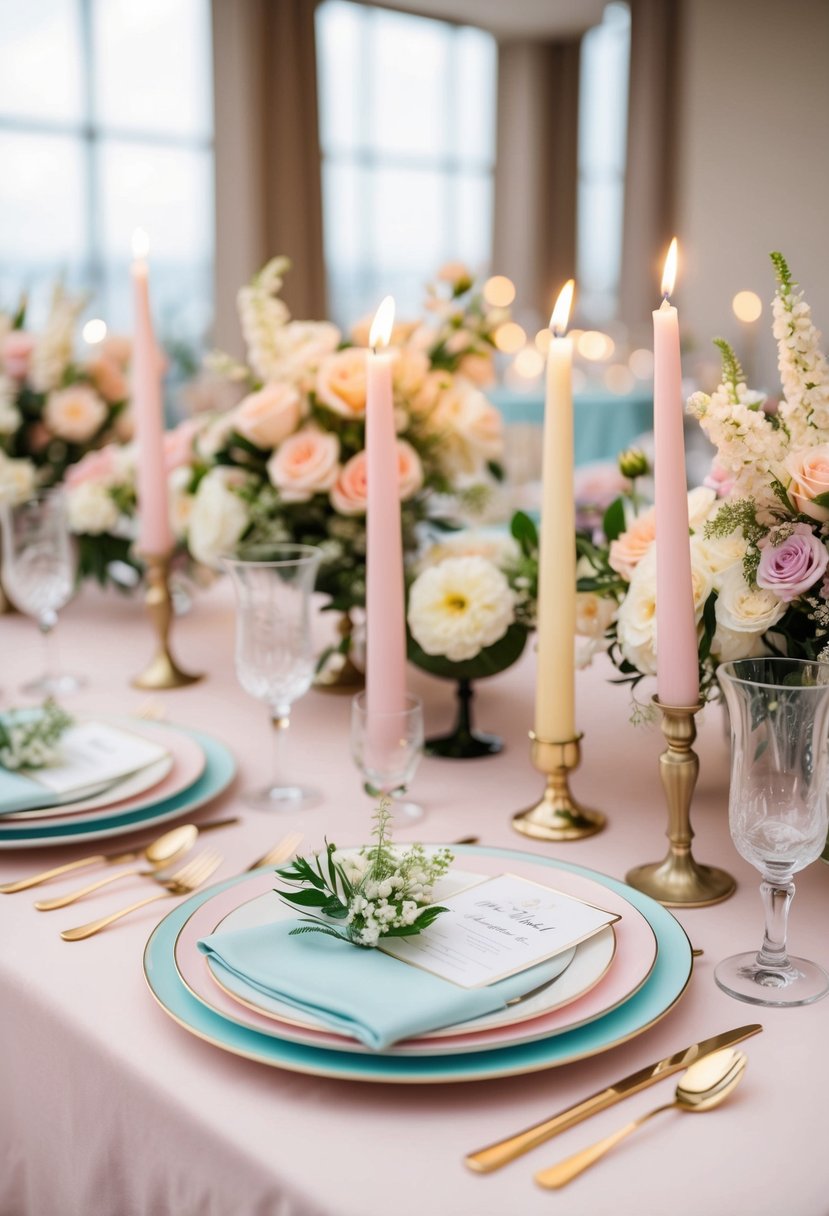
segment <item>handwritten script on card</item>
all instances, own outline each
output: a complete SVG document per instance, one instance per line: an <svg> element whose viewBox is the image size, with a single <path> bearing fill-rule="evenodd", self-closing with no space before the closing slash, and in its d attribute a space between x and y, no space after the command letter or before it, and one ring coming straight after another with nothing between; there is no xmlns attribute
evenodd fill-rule
<svg viewBox="0 0 829 1216"><path fill-rule="evenodd" d="M616 915L511 873L481 882L441 901L449 911L437 919L423 934L410 938L382 940L381 948L396 957L469 989L485 986L518 973L575 946L620 918Z"/></svg>

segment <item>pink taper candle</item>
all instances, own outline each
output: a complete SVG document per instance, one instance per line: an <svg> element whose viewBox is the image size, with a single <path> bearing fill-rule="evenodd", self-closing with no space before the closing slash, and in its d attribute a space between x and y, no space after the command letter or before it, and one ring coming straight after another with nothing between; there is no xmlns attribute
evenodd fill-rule
<svg viewBox="0 0 829 1216"><path fill-rule="evenodd" d="M371 328L370 343L372 349L367 356L366 447L367 506L366 667L366 706L369 715L399 713L406 709L406 649L404 576L397 445L394 415L391 354L384 349L388 344L394 320L394 300L387 296L380 305Z"/></svg>
<svg viewBox="0 0 829 1216"><path fill-rule="evenodd" d="M134 327L132 365L132 393L137 449L137 491L139 522L139 551L150 555L164 555L170 551L173 543L169 515L167 480L164 453L164 420L160 354L154 338L150 305L147 256L149 243L146 234L139 228L133 235L133 260L131 268L134 304Z"/></svg>
<svg viewBox="0 0 829 1216"><path fill-rule="evenodd" d="M656 552L657 683L659 700L666 705L688 707L697 704L699 697L698 649L691 567L681 381L680 345L677 309L669 303L676 275L677 242L673 239L666 261L662 284L663 304L654 314L654 401Z"/></svg>

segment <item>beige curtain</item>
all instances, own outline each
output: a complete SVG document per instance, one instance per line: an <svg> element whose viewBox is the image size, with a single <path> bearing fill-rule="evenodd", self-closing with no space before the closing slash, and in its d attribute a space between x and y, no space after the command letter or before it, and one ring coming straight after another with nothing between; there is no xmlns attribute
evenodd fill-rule
<svg viewBox="0 0 829 1216"><path fill-rule="evenodd" d="M216 262L216 315L214 339L221 348L239 353L241 341L235 307L236 292L265 261L276 254L287 254L294 264L283 295L296 318L322 318L326 313L314 15L317 0L212 0L215 116Z"/></svg>
<svg viewBox="0 0 829 1216"><path fill-rule="evenodd" d="M558 287L575 273L576 248L578 103L580 38L554 42L504 42L499 45L499 61L493 250L493 269L512 278L517 288L516 308L533 308L541 318L548 318Z"/></svg>
<svg viewBox="0 0 829 1216"><path fill-rule="evenodd" d="M620 318L633 328L649 322L661 270L660 261L674 232L676 166L674 156L677 126L677 84L679 0L629 0L631 11L631 54L620 312Z"/></svg>

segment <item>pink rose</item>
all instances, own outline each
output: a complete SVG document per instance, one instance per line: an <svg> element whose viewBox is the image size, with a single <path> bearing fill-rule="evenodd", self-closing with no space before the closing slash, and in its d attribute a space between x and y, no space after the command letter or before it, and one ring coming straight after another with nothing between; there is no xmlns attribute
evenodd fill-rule
<svg viewBox="0 0 829 1216"><path fill-rule="evenodd" d="M107 484L117 480L119 469L117 458L117 449L115 445L109 445L101 449L87 453L82 459L68 468L65 475L65 482L70 489L86 483L98 483Z"/></svg>
<svg viewBox="0 0 829 1216"><path fill-rule="evenodd" d="M829 508L815 504L814 499L823 494L829 493L829 444L823 444L798 452L791 453L786 461L786 467L791 476L791 481L788 488L789 495L799 511L821 522L829 521Z"/></svg>
<svg viewBox="0 0 829 1216"><path fill-rule="evenodd" d="M656 524L655 511L650 509L637 517L626 531L615 540L611 542L608 559L610 567L629 582L632 578L635 569L651 548L656 534Z"/></svg>
<svg viewBox="0 0 829 1216"><path fill-rule="evenodd" d="M234 429L243 437L258 447L265 449L274 448L296 429L301 419L301 397L296 388L289 384L272 383L244 398L234 410Z"/></svg>
<svg viewBox="0 0 829 1216"><path fill-rule="evenodd" d="M758 587L773 592L782 602L790 602L802 594L825 574L829 561L829 552L823 542L815 535L807 524L797 524L790 535L778 545L771 544L768 538L760 542L761 554L756 577Z"/></svg>
<svg viewBox="0 0 829 1216"><path fill-rule="evenodd" d="M127 398L129 390L126 378L119 364L113 359L105 355L101 355L87 364L86 371L98 391L105 400L111 403L121 402Z"/></svg>
<svg viewBox="0 0 829 1216"><path fill-rule="evenodd" d="M366 398L366 350L361 348L349 348L336 353L323 360L318 370L315 390L318 401L340 415L350 418L360 418L365 414Z"/></svg>
<svg viewBox="0 0 829 1216"><path fill-rule="evenodd" d="M335 510L344 515L364 514L367 507L367 467L365 451L360 451L342 467L330 493L330 498ZM413 496L423 485L423 471L419 456L412 446L404 440L397 440L399 495L403 501Z"/></svg>
<svg viewBox="0 0 829 1216"><path fill-rule="evenodd" d="M194 438L202 428L202 421L193 419L186 419L171 430L166 432L164 439L164 453L166 469L168 473L191 462L194 454L193 449Z"/></svg>
<svg viewBox="0 0 829 1216"><path fill-rule="evenodd" d="M90 387L80 384L76 384L49 394L43 416L44 422L55 435L69 442L84 443L91 439L107 420L109 412L101 397Z"/></svg>
<svg viewBox="0 0 829 1216"><path fill-rule="evenodd" d="M270 459L267 466L271 482L279 491L284 502L303 502L309 500L314 494L331 490L339 472L339 440L335 434L308 427L286 438Z"/></svg>
<svg viewBox="0 0 829 1216"><path fill-rule="evenodd" d="M22 330L15 329L7 333L0 344L0 360L7 375L18 380L24 380L28 372L31 356L37 341L34 336Z"/></svg>
<svg viewBox="0 0 829 1216"><path fill-rule="evenodd" d="M734 476L715 461L710 468L708 475L704 478L703 485L707 488L714 490L719 498L725 498L730 494L734 484Z"/></svg>

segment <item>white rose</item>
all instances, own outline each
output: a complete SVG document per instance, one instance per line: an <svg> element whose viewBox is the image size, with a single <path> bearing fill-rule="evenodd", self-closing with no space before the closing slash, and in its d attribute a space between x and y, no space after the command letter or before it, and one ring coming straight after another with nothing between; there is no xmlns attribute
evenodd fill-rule
<svg viewBox="0 0 829 1216"><path fill-rule="evenodd" d="M637 670L646 675L656 675L656 573L655 558L652 551L636 565L632 573L630 584L618 611L617 624L617 634L622 654Z"/></svg>
<svg viewBox="0 0 829 1216"><path fill-rule="evenodd" d="M176 468L169 474L168 479L170 523L174 535L177 540L185 540L191 521L195 496L188 491L192 477L192 469L185 465Z"/></svg>
<svg viewBox="0 0 829 1216"><path fill-rule="evenodd" d="M744 577L741 565L735 565L724 573L716 605L716 618L719 627L743 634L758 635L773 627L782 617L786 610L786 604L770 591L754 586L749 586Z"/></svg>
<svg viewBox="0 0 829 1216"><path fill-rule="evenodd" d="M742 564L746 551L746 542L739 528L727 536L708 539L700 538L699 545L713 574L715 587L719 591L724 577L731 567Z"/></svg>
<svg viewBox="0 0 829 1216"><path fill-rule="evenodd" d="M762 634L755 634L731 630L718 623L712 641L711 650L713 655L721 662L728 662L740 659L758 657L766 652Z"/></svg>
<svg viewBox="0 0 829 1216"><path fill-rule="evenodd" d="M113 532L119 522L119 511L106 486L99 482L85 480L69 491L67 498L67 511L70 530L76 534L97 535Z"/></svg>
<svg viewBox="0 0 829 1216"><path fill-rule="evenodd" d="M483 557L471 556L449 559L422 572L412 585L409 596L408 621L413 638L427 654L444 656L454 662L472 659L483 649L502 638L514 620L514 597L504 574Z"/></svg>
<svg viewBox="0 0 829 1216"><path fill-rule="evenodd" d="M209 566L218 567L220 557L232 552L248 525L248 508L236 491L246 483L246 475L238 469L218 466L206 474L199 484L192 507L188 536L188 548L195 559Z"/></svg>
<svg viewBox="0 0 829 1216"><path fill-rule="evenodd" d="M699 533L708 520L711 513L711 509L717 499L716 491L705 486L701 486L689 491L687 498L688 504L689 526L692 532Z"/></svg>
<svg viewBox="0 0 829 1216"><path fill-rule="evenodd" d="M6 503L12 505L22 502L31 497L35 490L35 466L27 459L13 459L8 457L0 451L0 503Z"/></svg>

